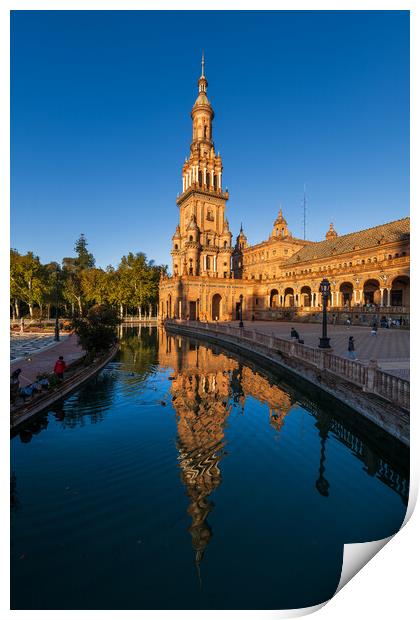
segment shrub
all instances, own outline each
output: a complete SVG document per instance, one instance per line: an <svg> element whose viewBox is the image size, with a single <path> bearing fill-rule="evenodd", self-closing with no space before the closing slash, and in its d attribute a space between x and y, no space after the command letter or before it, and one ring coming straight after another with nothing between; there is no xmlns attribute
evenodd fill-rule
<svg viewBox="0 0 420 620"><path fill-rule="evenodd" d="M86 318L74 318L72 325L78 337L79 343L88 354L91 359L99 353L107 351L116 339L115 328L121 321L118 317L116 310L108 306L99 304L90 308Z"/></svg>

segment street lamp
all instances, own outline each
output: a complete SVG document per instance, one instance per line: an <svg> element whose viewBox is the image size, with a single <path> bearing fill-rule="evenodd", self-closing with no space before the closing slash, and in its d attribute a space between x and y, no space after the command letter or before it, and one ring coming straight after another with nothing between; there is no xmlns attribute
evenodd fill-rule
<svg viewBox="0 0 420 620"><path fill-rule="evenodd" d="M329 297L330 293L330 283L325 277L320 284L319 291L322 295L323 311L322 334L319 344L319 348L327 349L331 348L329 342L330 340L327 336L327 301Z"/></svg>
<svg viewBox="0 0 420 620"><path fill-rule="evenodd" d="M56 314L55 318L55 322L54 341L60 341L59 332L58 307L59 301L59 269L57 265L56 270L56 277L55 298Z"/></svg>
<svg viewBox="0 0 420 620"><path fill-rule="evenodd" d="M243 328L244 326L242 318L242 312L243 300L243 296L244 295L240 294L239 299L240 299L239 316L240 317L239 324L239 328Z"/></svg>

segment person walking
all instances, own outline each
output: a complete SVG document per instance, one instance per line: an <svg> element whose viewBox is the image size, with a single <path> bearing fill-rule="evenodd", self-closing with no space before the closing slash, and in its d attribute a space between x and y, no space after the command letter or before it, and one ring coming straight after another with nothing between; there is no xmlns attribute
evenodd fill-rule
<svg viewBox="0 0 420 620"><path fill-rule="evenodd" d="M378 330L377 324L375 321L372 326L371 333L372 336L377 336L377 328Z"/></svg>
<svg viewBox="0 0 420 620"><path fill-rule="evenodd" d="M66 368L66 365L64 361L63 356L59 356L59 357L55 364L54 369L54 373L57 378L62 381L64 377L64 372Z"/></svg>
<svg viewBox="0 0 420 620"><path fill-rule="evenodd" d="M348 346L348 358L352 360L357 360L356 354L354 341L354 337L352 336L349 337Z"/></svg>
<svg viewBox="0 0 420 620"><path fill-rule="evenodd" d="M293 326L291 329L291 339L294 339L299 340L299 335L297 331Z"/></svg>

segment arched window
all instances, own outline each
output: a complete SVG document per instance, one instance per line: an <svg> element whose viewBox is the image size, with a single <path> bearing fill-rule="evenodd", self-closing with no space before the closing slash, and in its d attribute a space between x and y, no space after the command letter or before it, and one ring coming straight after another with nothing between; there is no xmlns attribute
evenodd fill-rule
<svg viewBox="0 0 420 620"><path fill-rule="evenodd" d="M224 244L224 248L227 248L227 242L225 239Z"/></svg>
<svg viewBox="0 0 420 620"><path fill-rule="evenodd" d="M189 237L189 241L192 242L193 242L193 237L191 234Z"/></svg>
<svg viewBox="0 0 420 620"><path fill-rule="evenodd" d="M207 138L207 127L208 126L204 125L204 138Z"/></svg>
<svg viewBox="0 0 420 620"><path fill-rule="evenodd" d="M174 248L176 249L174 250L178 250L178 244L175 244Z"/></svg>

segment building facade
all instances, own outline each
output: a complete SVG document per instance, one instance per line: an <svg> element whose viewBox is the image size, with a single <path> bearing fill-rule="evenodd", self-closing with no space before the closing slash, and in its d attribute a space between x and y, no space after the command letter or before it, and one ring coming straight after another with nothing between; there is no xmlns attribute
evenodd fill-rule
<svg viewBox="0 0 420 620"><path fill-rule="evenodd" d="M225 212L229 194L223 187L223 167L220 153L216 154L213 137L214 112L207 95L207 85L203 58L201 75L198 81L198 96L192 109L192 138L189 155L182 168L182 192L178 197L179 221L172 239L172 276L161 279L159 310L160 319L177 318L214 321L239 319L241 303L244 320L254 319L271 320L286 318L316 320L320 318L321 302L319 283L326 277L332 286L327 308L339 318L346 319L349 314L357 322L364 322L366 313L378 313L382 316L400 315L408 322L410 301L409 258L410 229L408 217L350 234L339 235L331 222L323 241L313 242L293 236L281 209L275 220L268 239L256 245L249 245L242 225L234 245Z"/></svg>

